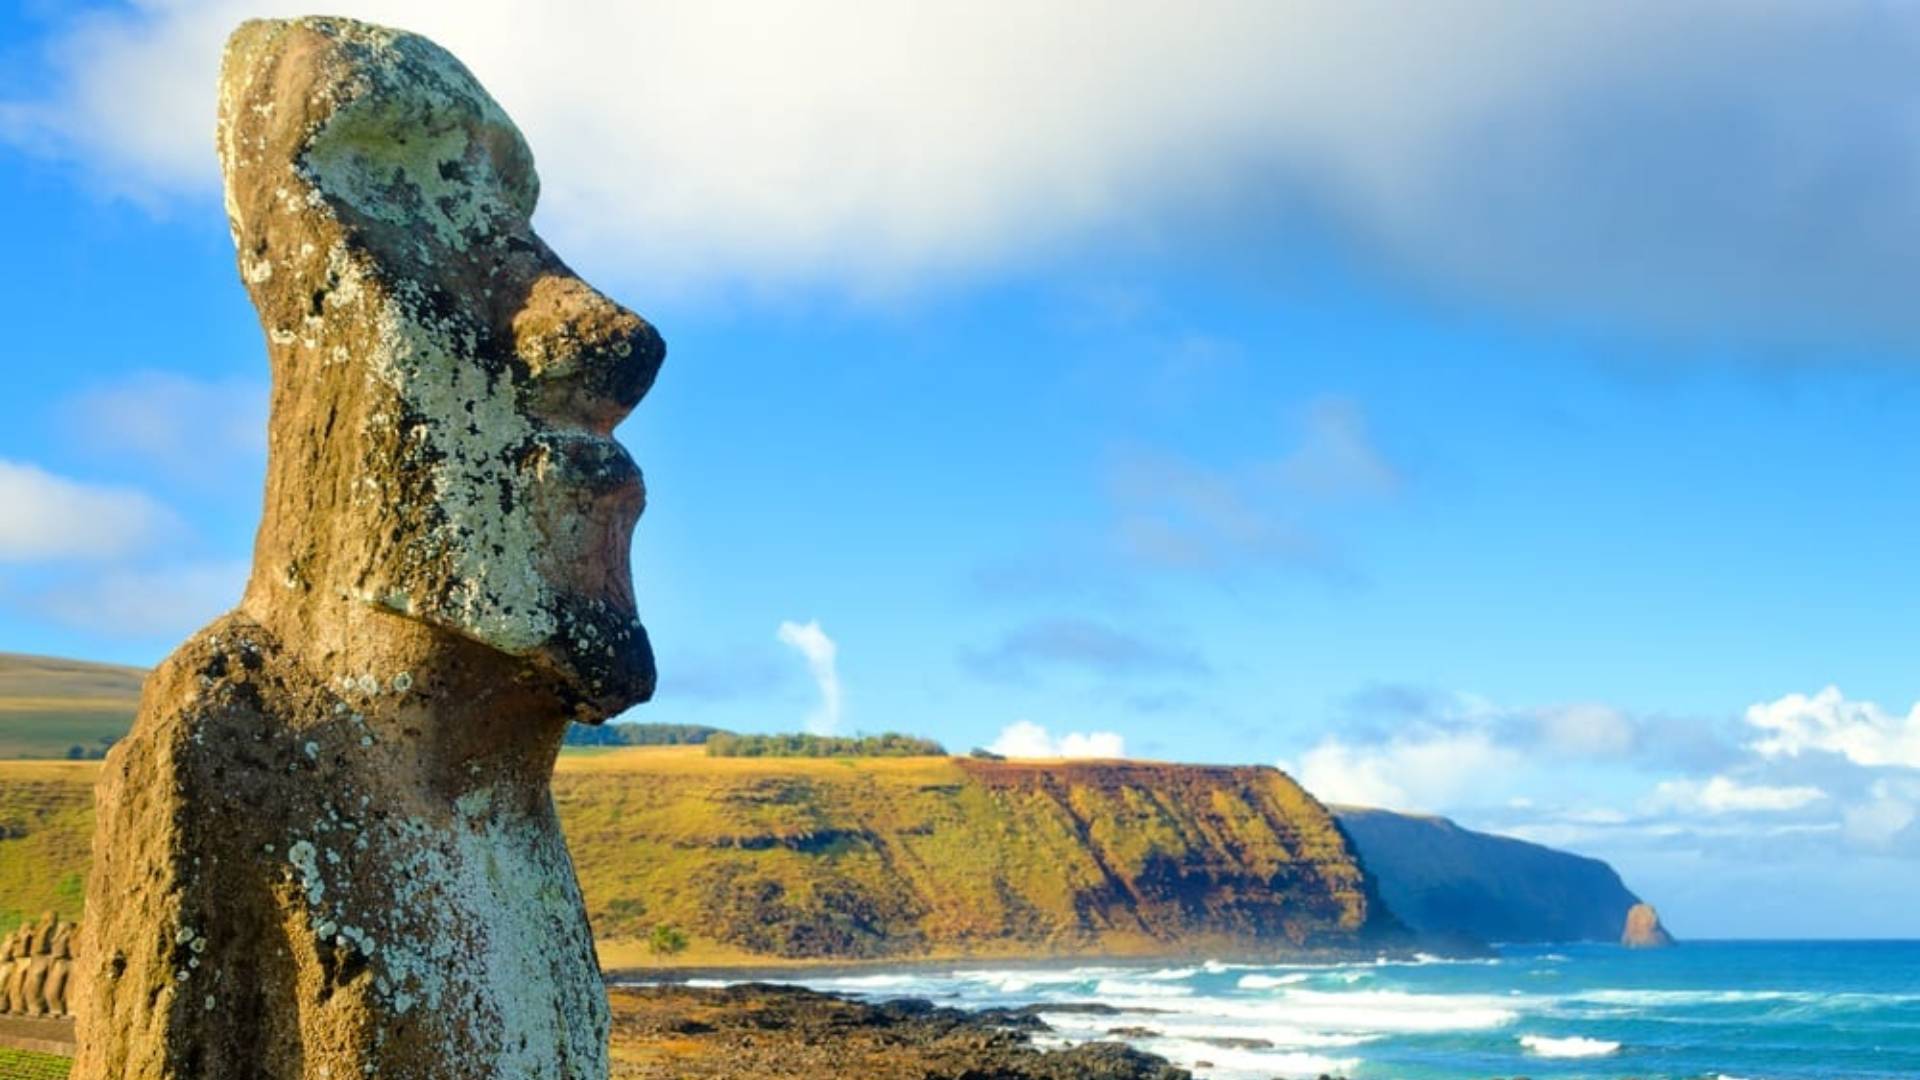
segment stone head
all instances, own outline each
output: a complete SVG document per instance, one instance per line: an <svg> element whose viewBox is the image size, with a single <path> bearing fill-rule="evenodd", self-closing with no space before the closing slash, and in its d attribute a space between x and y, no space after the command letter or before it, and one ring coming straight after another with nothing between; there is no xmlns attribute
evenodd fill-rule
<svg viewBox="0 0 1920 1080"><path fill-rule="evenodd" d="M218 135L227 210L242 276L267 335L273 376L267 494L248 594L249 610L285 611L320 636L342 605L368 605L481 643L554 677L576 719L598 720L652 695L653 655L636 611L629 566L630 532L645 503L640 472L611 432L650 388L665 350L649 324L579 279L531 229L539 185L530 149L503 110L454 57L426 39L345 19L247 22L230 39L223 64Z"/></svg>

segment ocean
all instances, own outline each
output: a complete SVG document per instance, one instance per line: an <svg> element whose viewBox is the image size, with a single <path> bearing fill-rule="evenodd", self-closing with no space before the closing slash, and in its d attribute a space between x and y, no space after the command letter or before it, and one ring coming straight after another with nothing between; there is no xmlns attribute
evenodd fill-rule
<svg viewBox="0 0 1920 1080"><path fill-rule="evenodd" d="M793 979L816 989L873 998L922 997L965 1008L1102 1002L1123 1010L1122 1015L1042 1012L1063 1039L1121 1038L1214 1080L1247 1080L1336 1074L1360 1080L1487 1080L1492 1077L1789 1080L1820 1078L1920 1077L1920 942L1691 942L1669 950L1638 952L1603 945L1509 946L1482 960L1421 959L1307 966L1210 962L1181 966L1099 966L879 972Z"/></svg>

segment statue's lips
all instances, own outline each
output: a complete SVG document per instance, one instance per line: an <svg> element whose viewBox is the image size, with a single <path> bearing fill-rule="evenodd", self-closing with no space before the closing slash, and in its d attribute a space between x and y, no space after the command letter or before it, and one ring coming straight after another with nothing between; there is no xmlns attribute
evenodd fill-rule
<svg viewBox="0 0 1920 1080"><path fill-rule="evenodd" d="M544 484L554 484L579 493L597 503L609 503L623 507L630 505L636 516L644 500L644 486L641 471L623 446L610 437L575 429L549 429L534 436L537 457L534 467L537 480Z"/></svg>

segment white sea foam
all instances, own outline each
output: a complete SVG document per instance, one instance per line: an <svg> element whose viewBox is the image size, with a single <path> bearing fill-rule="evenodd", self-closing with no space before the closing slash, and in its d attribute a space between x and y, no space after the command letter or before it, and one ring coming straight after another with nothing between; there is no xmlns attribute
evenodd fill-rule
<svg viewBox="0 0 1920 1080"><path fill-rule="evenodd" d="M1386 990L1322 991L1289 988L1282 990L1271 1007L1275 1016L1319 1030L1355 1032L1429 1032L1484 1029L1502 1026L1516 1020L1522 1000L1518 995L1504 998L1490 995L1456 994L1420 994Z"/></svg>
<svg viewBox="0 0 1920 1080"><path fill-rule="evenodd" d="M1152 1032L1153 1036L1198 1041L1233 1039L1261 1040L1284 1049L1350 1047L1372 1041L1379 1036L1371 1034L1321 1032L1260 1018L1236 1021L1199 1012L1182 1014L1160 1011L1097 1015L1069 1012L1058 1013L1042 1011L1038 1017L1050 1027L1080 1039L1098 1039L1106 1036L1116 1028L1131 1028Z"/></svg>
<svg viewBox="0 0 1920 1080"><path fill-rule="evenodd" d="M1161 998L1190 996L1194 992L1192 987L1162 982L1113 978L1099 980L1093 992L1100 997L1125 998Z"/></svg>
<svg viewBox="0 0 1920 1080"><path fill-rule="evenodd" d="M911 974L876 974L872 975L842 976L813 981L817 985L834 987L854 991L896 991L902 988L930 981Z"/></svg>
<svg viewBox="0 0 1920 1080"><path fill-rule="evenodd" d="M1156 981L1177 981L1189 979L1198 974L1202 969L1198 967L1185 967L1162 969L1141 974L1140 978Z"/></svg>
<svg viewBox="0 0 1920 1080"><path fill-rule="evenodd" d="M1622 1045L1618 1042L1577 1036L1555 1037L1532 1035L1524 1035L1519 1038L1520 1045L1536 1056L1550 1058L1582 1058L1608 1056L1618 1051Z"/></svg>
<svg viewBox="0 0 1920 1080"><path fill-rule="evenodd" d="M1263 1050L1224 1048L1212 1044L1178 1039L1151 1039L1142 1043L1141 1048L1164 1057L1183 1067L1195 1070L1203 1061L1207 1066L1201 1071L1210 1080L1267 1080L1272 1077L1307 1078L1351 1072L1360 1062L1358 1058L1339 1058L1304 1052L1276 1052Z"/></svg>
<svg viewBox="0 0 1920 1080"><path fill-rule="evenodd" d="M1252 990L1269 989L1302 983L1313 977L1309 972L1295 972L1278 976L1251 974L1242 976L1237 983L1239 988Z"/></svg>
<svg viewBox="0 0 1920 1080"><path fill-rule="evenodd" d="M1574 995L1572 999L1607 1004L1662 1007L1783 1001L1818 1001L1830 996L1821 994L1771 990L1597 990Z"/></svg>

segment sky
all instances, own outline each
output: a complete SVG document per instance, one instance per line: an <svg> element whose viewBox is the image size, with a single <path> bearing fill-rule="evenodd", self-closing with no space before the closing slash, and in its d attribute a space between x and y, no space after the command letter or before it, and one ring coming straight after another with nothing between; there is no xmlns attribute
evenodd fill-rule
<svg viewBox="0 0 1920 1080"><path fill-rule="evenodd" d="M520 124L540 163L539 229L580 273L660 327L670 351L657 387L618 433L647 473L650 505L634 539L637 591L662 669L659 696L629 718L753 730L913 731L961 750L1281 765L1324 799L1426 812L1609 859L1682 937L1920 937L1919 499L1920 331L1920 7L1877 3L1365 3L743 5L553 2L532 20L513 4L333 4L334 9L427 33L462 57ZM156 0L110 7L18 0L0 8L0 357L0 649L150 665L239 596L264 471L265 353L225 232L211 135L219 44L236 22L286 5Z"/></svg>

